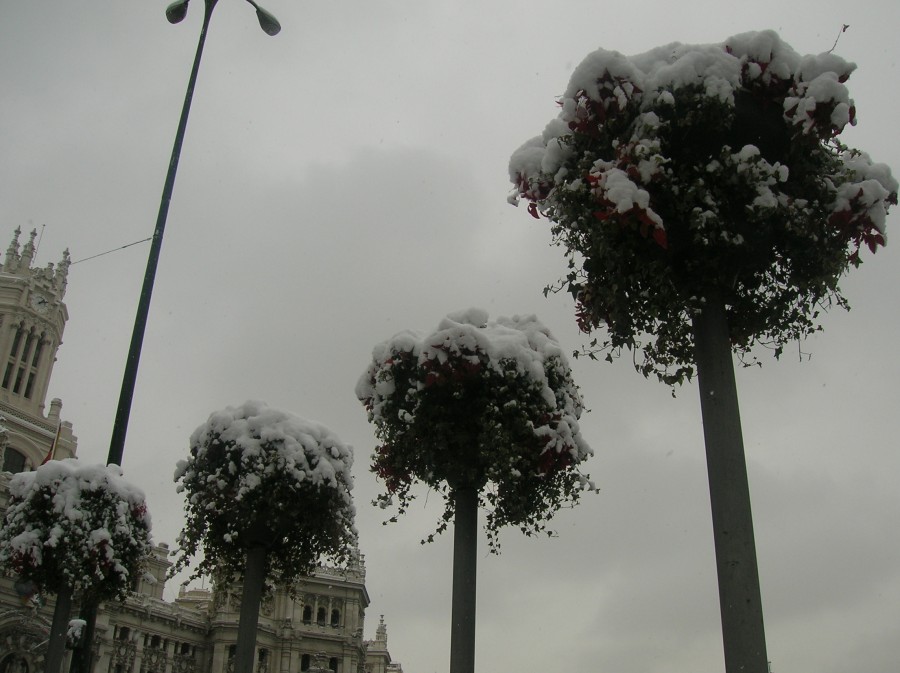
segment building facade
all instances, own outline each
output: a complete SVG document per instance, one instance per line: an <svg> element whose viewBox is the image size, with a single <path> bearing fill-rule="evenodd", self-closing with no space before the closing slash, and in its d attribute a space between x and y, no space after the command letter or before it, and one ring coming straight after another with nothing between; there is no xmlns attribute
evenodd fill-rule
<svg viewBox="0 0 900 673"><path fill-rule="evenodd" d="M64 302L70 259L67 250L57 265L51 263L42 268L33 268L36 231L32 231L29 239L20 250L20 230L16 229L0 269L0 417L6 430L2 459L2 470L8 472L19 472L40 465L53 447L55 459L75 456L76 439L72 433L72 425L60 419L62 404L57 398L50 401L49 410L45 409L45 400L52 372L68 315Z"/></svg>
<svg viewBox="0 0 900 673"><path fill-rule="evenodd" d="M71 424L61 419L62 401L53 399L45 411L45 400L52 371L68 315L64 300L70 258L67 250L59 264L33 268L36 231L20 249L20 232L17 228L0 270L0 445L0 518L6 510L11 474L33 469L46 460L76 457L77 443ZM156 545L143 573L125 602L107 602L99 608L93 645L93 673L232 673L242 590L239 583L210 589L182 587L174 601L164 599L167 573L170 566L168 545ZM390 659L385 623L381 619L372 642L363 639L365 614L370 602L366 588L364 557L358 553L345 568L320 567L312 576L297 582L292 593L283 588L274 589L264 600L259 619L255 673L402 673L402 667ZM53 596L43 596L32 586L0 573L0 673L41 673L54 606Z"/></svg>

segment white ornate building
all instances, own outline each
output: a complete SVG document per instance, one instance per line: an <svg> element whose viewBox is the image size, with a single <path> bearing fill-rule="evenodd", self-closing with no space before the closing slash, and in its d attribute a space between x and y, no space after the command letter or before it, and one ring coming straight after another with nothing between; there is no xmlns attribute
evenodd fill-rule
<svg viewBox="0 0 900 673"><path fill-rule="evenodd" d="M61 419L62 402L54 398L45 412L45 400L52 369L68 315L63 301L70 262L67 250L59 264L33 268L36 231L20 249L18 228L0 269L0 415L5 432L0 437L0 522L7 506L7 484L13 473L34 469L52 454L55 459L74 457L78 446L70 423ZM230 673L233 669L241 590L238 584L220 590L182 589L173 602L163 599L168 567L168 545L159 544L147 565L147 571L124 603L108 602L99 609L94 644L93 673ZM260 615L255 666L258 673L332 672L337 673L403 673L400 665L391 661L384 622L380 620L374 641L363 640L365 612L370 602L366 588L364 557L360 554L345 568L319 568L314 575L297 583L294 599L283 588L265 599ZM36 595L33 587L0 574L0 673L41 673L54 604L53 597Z"/></svg>

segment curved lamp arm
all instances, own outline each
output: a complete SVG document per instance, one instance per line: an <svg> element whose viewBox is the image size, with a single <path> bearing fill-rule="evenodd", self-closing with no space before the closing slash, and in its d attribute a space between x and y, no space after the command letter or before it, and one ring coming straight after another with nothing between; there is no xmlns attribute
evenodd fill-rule
<svg viewBox="0 0 900 673"><path fill-rule="evenodd" d="M107 460L108 464L121 465L124 446L133 398L142 346L160 251L182 145L205 39L213 10L218 0L205 0L205 14L171 157L168 169L140 296L121 389ZM254 0L246 0L255 8L261 28L269 35L275 36L282 28L273 15L259 7ZM175 0L164 10L169 23L179 23L185 18L190 0Z"/></svg>
<svg viewBox="0 0 900 673"><path fill-rule="evenodd" d="M281 26L276 17L266 10L261 7L253 0L246 0L256 10L257 16L260 26L265 33L271 36L277 35L281 30ZM176 0L168 6L165 12L168 21L173 24L181 22L186 17L189 0ZM213 4L218 0L213 0Z"/></svg>

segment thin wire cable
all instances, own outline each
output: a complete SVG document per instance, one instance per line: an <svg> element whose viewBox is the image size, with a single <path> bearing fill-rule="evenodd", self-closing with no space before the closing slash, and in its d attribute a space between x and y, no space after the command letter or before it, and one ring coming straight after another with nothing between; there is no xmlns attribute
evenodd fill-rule
<svg viewBox="0 0 900 673"><path fill-rule="evenodd" d="M152 240L152 236L147 238L124 245L120 247L109 250L71 263L71 265L77 264L86 261L118 251L132 246Z"/></svg>

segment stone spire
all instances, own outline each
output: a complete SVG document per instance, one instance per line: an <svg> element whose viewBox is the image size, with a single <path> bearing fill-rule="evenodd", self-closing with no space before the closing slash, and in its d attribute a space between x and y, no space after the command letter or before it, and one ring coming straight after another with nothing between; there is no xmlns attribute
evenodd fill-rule
<svg viewBox="0 0 900 673"><path fill-rule="evenodd" d="M65 293L67 284L67 277L71 261L69 250L66 248L63 252L62 260L58 263L54 280L54 286L56 287L59 299L62 299Z"/></svg>
<svg viewBox="0 0 900 673"><path fill-rule="evenodd" d="M34 242L37 235L37 230L33 229L30 235L29 241L24 245L19 262L19 271L23 272L29 269L34 256L35 248Z"/></svg>
<svg viewBox="0 0 900 673"><path fill-rule="evenodd" d="M384 622L384 617L383 613L380 617L379 624L376 629L376 634L375 638L376 642L382 644L386 649L387 645L387 630L386 626Z"/></svg>
<svg viewBox="0 0 900 673"><path fill-rule="evenodd" d="M19 237L21 233L21 227L16 227L13 237L7 250L4 265L4 271L11 273L15 272L19 259Z"/></svg>

